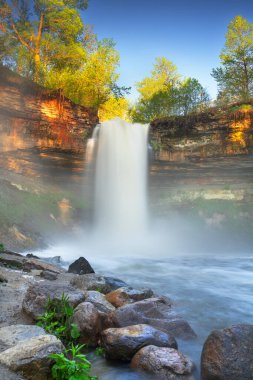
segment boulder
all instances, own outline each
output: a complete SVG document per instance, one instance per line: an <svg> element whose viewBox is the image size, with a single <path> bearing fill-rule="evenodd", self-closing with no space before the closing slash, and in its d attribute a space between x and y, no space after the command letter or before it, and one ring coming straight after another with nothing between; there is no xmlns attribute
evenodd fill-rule
<svg viewBox="0 0 253 380"><path fill-rule="evenodd" d="M58 275L57 273L48 271L49 270L43 270L40 274L41 277L47 280L53 281L57 279Z"/></svg>
<svg viewBox="0 0 253 380"><path fill-rule="evenodd" d="M95 273L93 269L89 263L84 257L81 257L78 259L70 265L68 269L68 273L81 274L79 275L86 274Z"/></svg>
<svg viewBox="0 0 253 380"><path fill-rule="evenodd" d="M61 273L65 272L64 269L63 269L58 266L48 263L45 262L39 259L36 259L32 257L27 257L17 254L9 252L8 253L4 252L5 253L0 253L0 264L8 268L23 270L28 272L34 269L37 270L45 270L56 273Z"/></svg>
<svg viewBox="0 0 253 380"><path fill-rule="evenodd" d="M92 347L97 345L102 327L101 326L101 319L100 314L97 309L92 303L88 302L84 302L79 304L77 308L75 309L74 314L72 318L72 323L76 324L80 332L80 336L79 341Z"/></svg>
<svg viewBox="0 0 253 380"><path fill-rule="evenodd" d="M17 374L16 373L11 371L6 367L0 364L0 379L3 380L26 380L21 375Z"/></svg>
<svg viewBox="0 0 253 380"><path fill-rule="evenodd" d="M100 313L102 313L106 314L110 312L115 310L115 308L111 303L106 300L105 295L99 292L95 291L87 291L85 294L85 301L88 302L92 303L97 309Z"/></svg>
<svg viewBox="0 0 253 380"><path fill-rule="evenodd" d="M105 327L124 327L139 324L147 324L157 328L173 336L184 339L191 339L196 338L196 335L190 326L187 321L183 320L181 316L176 313L168 299L163 297L157 297L155 298L151 298L125 305L108 314L107 321L106 319Z"/></svg>
<svg viewBox="0 0 253 380"><path fill-rule="evenodd" d="M19 343L29 340L32 338L39 336L46 335L46 333L43 328L33 325L10 325L12 326L8 326L0 328L0 342L1 352L3 349L7 349L14 346Z"/></svg>
<svg viewBox="0 0 253 380"><path fill-rule="evenodd" d="M201 358L201 372L202 380L248 380L253 379L253 325L241 325L233 325L232 327L213 331L208 337L203 348Z"/></svg>
<svg viewBox="0 0 253 380"><path fill-rule="evenodd" d="M120 307L126 304L131 303L136 301L140 301L151 297L154 295L153 291L150 289L135 289L129 286L125 287L122 287L115 290L107 294L106 293L106 298L110 303L116 307Z"/></svg>
<svg viewBox="0 0 253 380"><path fill-rule="evenodd" d="M194 365L192 361L187 357L178 351L172 348L162 347L158 347L151 345L143 348L136 353L131 362L131 367L134 369L144 371L149 374L165 380L195 380L192 374L194 370Z"/></svg>
<svg viewBox="0 0 253 380"><path fill-rule="evenodd" d="M112 291L122 287L129 286L125 282L119 279L111 277L106 277L106 276L104 277L105 281L110 289L110 291Z"/></svg>
<svg viewBox="0 0 253 380"><path fill-rule="evenodd" d="M48 358L48 355L54 353L60 353L64 348L60 340L52 335L41 335L19 343L12 347L0 353L0 364L4 365L12 371L17 372L21 372L27 380L44 380L49 378L51 370L52 360Z"/></svg>
<svg viewBox="0 0 253 380"><path fill-rule="evenodd" d="M130 361L135 354L138 350L145 346L152 345L163 347L169 347L177 349L177 344L175 339L168 334L148 325L142 324L121 328L110 328L105 330L101 333L101 337L100 344L105 350L106 357L109 359L113 359L126 361Z"/></svg>
<svg viewBox="0 0 253 380"><path fill-rule="evenodd" d="M108 284L103 276L95 274L86 274L84 275L75 276L70 282L74 287L84 290L93 290L98 291L104 294L111 292L111 288Z"/></svg>
<svg viewBox="0 0 253 380"><path fill-rule="evenodd" d="M34 284L29 287L25 295L22 306L25 313L29 315L34 319L43 314L46 310L46 305L49 297L53 300L60 300L63 294L68 297L70 305L75 308L79 304L85 300L85 295L82 291L75 288L65 283L53 282L47 282L45 281L38 284Z"/></svg>
<svg viewBox="0 0 253 380"><path fill-rule="evenodd" d="M1 272L0 274L0 283L7 283L8 281L8 280L5 275L4 276Z"/></svg>

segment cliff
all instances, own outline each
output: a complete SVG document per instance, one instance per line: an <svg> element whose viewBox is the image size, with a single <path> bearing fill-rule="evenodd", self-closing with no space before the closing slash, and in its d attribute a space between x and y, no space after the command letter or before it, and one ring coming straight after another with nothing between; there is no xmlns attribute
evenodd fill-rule
<svg viewBox="0 0 253 380"><path fill-rule="evenodd" d="M84 141L91 133L94 126L98 121L97 113L93 110L75 104L68 99L62 96L61 91L52 91L42 87L18 75L5 67L0 66L0 132L3 137L1 145L3 150L7 150L9 144L11 149L20 144L25 147L34 146L38 146L44 148L52 148L77 152L84 151Z"/></svg>
<svg viewBox="0 0 253 380"><path fill-rule="evenodd" d="M159 119L156 120L151 123L150 136L151 143L157 159L162 160L177 161L194 158L201 158L253 153L253 107L241 108L235 106L229 109L218 110L217 108L210 109L203 113L186 116L181 116Z"/></svg>

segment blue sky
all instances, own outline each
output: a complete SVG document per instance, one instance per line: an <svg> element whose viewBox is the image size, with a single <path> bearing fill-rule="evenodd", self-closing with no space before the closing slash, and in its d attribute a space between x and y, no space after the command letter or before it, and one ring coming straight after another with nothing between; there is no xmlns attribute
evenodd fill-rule
<svg viewBox="0 0 253 380"><path fill-rule="evenodd" d="M216 83L210 75L211 70L219 65L219 55L224 43L228 23L237 15L241 15L253 23L253 0L215 0L211 1L187 0L89 0L89 7L83 14L84 22L94 25L94 31L100 38L113 38L121 57L119 70L120 74L119 84L132 87L131 99L135 99L137 95L134 84L149 74L156 57L164 56L176 64L180 73L184 76L197 78L213 98L217 95Z"/></svg>

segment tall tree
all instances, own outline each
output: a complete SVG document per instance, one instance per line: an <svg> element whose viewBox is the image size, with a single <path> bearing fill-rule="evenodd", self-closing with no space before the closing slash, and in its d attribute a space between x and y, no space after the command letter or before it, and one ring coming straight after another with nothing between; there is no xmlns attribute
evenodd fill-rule
<svg viewBox="0 0 253 380"><path fill-rule="evenodd" d="M217 81L220 96L224 97L224 95L232 100L238 100L247 101L253 94L253 24L249 22L241 16L237 16L229 23L226 38L225 46L221 52L220 57L222 66L212 70L212 75Z"/></svg>
<svg viewBox="0 0 253 380"><path fill-rule="evenodd" d="M80 63L85 57L85 49L83 48L84 32L84 28L79 11L87 7L87 0L35 0L31 1L27 0L0 0L0 41L5 53L2 57L2 62L7 63L22 74L30 77L37 82L43 83L43 74L49 67L61 67L67 64L73 67L78 67Z"/></svg>

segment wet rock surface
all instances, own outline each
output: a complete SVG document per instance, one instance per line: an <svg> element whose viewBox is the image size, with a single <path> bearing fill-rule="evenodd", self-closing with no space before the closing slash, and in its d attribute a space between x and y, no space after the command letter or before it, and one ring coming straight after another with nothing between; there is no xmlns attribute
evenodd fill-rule
<svg viewBox="0 0 253 380"><path fill-rule="evenodd" d="M177 344L175 339L166 333L147 325L141 324L143 325L136 325L123 328L112 328L104 330L101 335L101 345L105 350L106 357L109 359L113 359L126 361L130 361L136 352L144 346L153 345L161 347L169 347L177 349Z"/></svg>
<svg viewBox="0 0 253 380"><path fill-rule="evenodd" d="M55 336L51 335L41 335L22 342L18 343L14 346L0 353L0 364L1 364L7 367L12 371L16 372L20 372L24 375L26 379L31 380L44 380L49 378L51 371L52 359L47 358L49 354L62 352L63 348L64 348L61 342Z"/></svg>
<svg viewBox="0 0 253 380"><path fill-rule="evenodd" d="M135 289L129 286L125 287L122 287L115 290L107 294L106 295L106 299L112 304L116 307L120 307L126 304L131 303L136 301L140 301L145 299L150 298L154 295L153 291L150 289Z"/></svg>
<svg viewBox="0 0 253 380"><path fill-rule="evenodd" d="M43 281L43 282L34 284L29 287L25 295L23 302L23 311L34 319L43 314L46 310L46 306L49 296L51 300L61 300L63 294L67 297L69 302L71 306L75 307L79 304L85 300L85 295L82 291L72 287L68 284L54 281L54 282Z"/></svg>
<svg viewBox="0 0 253 380"><path fill-rule="evenodd" d="M102 294L102 293L95 291L87 291L85 294L85 301L88 302L92 303L97 309L100 312L105 314L115 310L115 308L111 303L107 301L105 295Z"/></svg>
<svg viewBox="0 0 253 380"><path fill-rule="evenodd" d="M84 274L95 273L95 272L89 263L84 257L81 257L78 259L69 266L68 271L70 273L80 274L80 275Z"/></svg>
<svg viewBox="0 0 253 380"><path fill-rule="evenodd" d="M235 325L231 327L221 330L215 330L209 335L204 345L201 358L201 374L202 380L248 380L253 379L253 325Z"/></svg>
<svg viewBox="0 0 253 380"><path fill-rule="evenodd" d="M170 301L164 297L157 297L155 298L151 298L122 306L109 314L106 323L108 327L124 327L139 324L147 324L157 328L174 336L184 339L192 339L197 337L191 326L176 313Z"/></svg>
<svg viewBox="0 0 253 380"><path fill-rule="evenodd" d="M79 339L81 343L87 344L90 346L96 346L98 342L100 333L102 328L101 325L101 318L99 313L96 307L92 303L88 302L84 302L79 304L75 310L72 319L72 323L76 324L80 332L80 337Z"/></svg>
<svg viewBox="0 0 253 380"><path fill-rule="evenodd" d="M0 364L0 376L1 380L26 380L21 375L17 374L16 373L11 371L5 366Z"/></svg>
<svg viewBox="0 0 253 380"><path fill-rule="evenodd" d="M160 379L165 380L195 380L192 374L194 369L194 365L192 361L187 357L178 351L172 348L158 347L151 345L143 348L137 352L133 358L131 364L131 368L139 370L144 371L155 376Z"/></svg>

